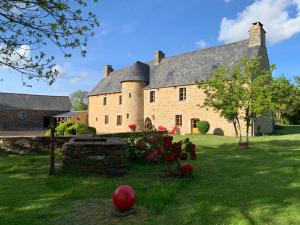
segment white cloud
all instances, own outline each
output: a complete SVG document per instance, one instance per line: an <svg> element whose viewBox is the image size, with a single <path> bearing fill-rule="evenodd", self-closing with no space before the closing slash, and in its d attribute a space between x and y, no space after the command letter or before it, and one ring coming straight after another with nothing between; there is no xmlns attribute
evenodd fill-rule
<svg viewBox="0 0 300 225"><path fill-rule="evenodd" d="M14 64L14 65L18 65L20 66L26 64L26 60L30 60L31 58L31 49L29 45L22 45L19 47L15 49L11 50L10 55L9 53L5 54L1 53L8 49L6 47L4 44L0 43L0 60L5 63L6 62L10 62ZM4 66L0 64L2 69L9 69L9 67L5 66Z"/></svg>
<svg viewBox="0 0 300 225"><path fill-rule="evenodd" d="M206 47L207 47L207 43L203 40L198 40L200 41L195 42L196 46L200 49L202 49Z"/></svg>
<svg viewBox="0 0 300 225"><path fill-rule="evenodd" d="M248 31L250 27L251 23L259 21L263 23L264 27L267 32L267 40L271 43L276 43L290 38L294 35L300 32L300 0L255 0L255 2L245 8L242 12L238 13L236 18L234 19L223 18L221 24L218 40L226 42L226 43L240 40L248 38ZM291 15L291 10L295 11L297 15Z"/></svg>
<svg viewBox="0 0 300 225"><path fill-rule="evenodd" d="M19 47L16 51L20 56L28 58L29 56L30 58L31 53L30 46L28 45L21 45L20 48Z"/></svg>
<svg viewBox="0 0 300 225"><path fill-rule="evenodd" d="M70 63L66 63L63 65L56 64L54 68L55 69L58 71L58 78L67 78L67 75L69 67L70 67Z"/></svg>
<svg viewBox="0 0 300 225"><path fill-rule="evenodd" d="M89 75L85 72L81 72L80 74L73 76L71 76L69 81L71 82L69 83L75 83L83 80Z"/></svg>

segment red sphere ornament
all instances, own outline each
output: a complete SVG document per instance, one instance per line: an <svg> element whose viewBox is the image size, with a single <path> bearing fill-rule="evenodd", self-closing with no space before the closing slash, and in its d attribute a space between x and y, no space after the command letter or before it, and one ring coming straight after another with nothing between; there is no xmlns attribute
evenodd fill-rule
<svg viewBox="0 0 300 225"><path fill-rule="evenodd" d="M134 207L134 206L136 202L136 198L135 193L132 187L128 185L123 185L121 186L120 186L114 191L113 196L113 203L116 208L121 211L126 211Z"/></svg>

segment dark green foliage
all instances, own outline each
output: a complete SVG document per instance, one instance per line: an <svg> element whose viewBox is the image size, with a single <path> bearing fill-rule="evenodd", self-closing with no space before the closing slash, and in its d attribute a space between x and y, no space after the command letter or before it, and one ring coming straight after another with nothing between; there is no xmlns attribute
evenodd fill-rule
<svg viewBox="0 0 300 225"><path fill-rule="evenodd" d="M52 85L59 71L55 65L55 60L54 56L48 56L46 50L45 46L51 45L58 47L65 57L71 57L70 51L74 49L79 49L82 56L86 56L86 50L88 38L94 35L93 31L99 24L95 15L91 12L82 10L91 2L96 2L97 0L90 1L86 0L26 0L20 1L0 0L0 30L1 48L0 67L5 67L13 69L21 74L23 85L31 86L26 82L33 79L46 81Z"/></svg>
<svg viewBox="0 0 300 225"><path fill-rule="evenodd" d="M55 135L58 136L69 136L83 134L95 135L96 133L96 129L92 127L90 127L82 123L75 121L77 122L71 121L67 121L69 122L65 122L58 125L55 130ZM50 136L50 131L45 132L45 136Z"/></svg>
<svg viewBox="0 0 300 225"><path fill-rule="evenodd" d="M200 134L207 134L207 133L209 130L210 129L210 125L208 121L198 121L197 123L197 127Z"/></svg>

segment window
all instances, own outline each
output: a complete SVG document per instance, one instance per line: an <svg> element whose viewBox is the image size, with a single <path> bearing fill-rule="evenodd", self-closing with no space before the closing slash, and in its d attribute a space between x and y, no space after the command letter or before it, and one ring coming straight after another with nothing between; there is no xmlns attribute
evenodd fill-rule
<svg viewBox="0 0 300 225"><path fill-rule="evenodd" d="M109 122L109 116L107 115L105 115L104 122L104 123L106 126Z"/></svg>
<svg viewBox="0 0 300 225"><path fill-rule="evenodd" d="M106 105L107 103L107 97L103 97L103 105Z"/></svg>
<svg viewBox="0 0 300 225"><path fill-rule="evenodd" d="M119 115L117 117L117 126L121 126L122 124L122 117L123 116Z"/></svg>
<svg viewBox="0 0 300 225"><path fill-rule="evenodd" d="M186 88L179 88L179 101L185 101L186 99Z"/></svg>
<svg viewBox="0 0 300 225"><path fill-rule="evenodd" d="M123 104L122 103L122 95L120 95L119 98L119 105Z"/></svg>
<svg viewBox="0 0 300 225"><path fill-rule="evenodd" d="M155 101L155 91L150 91L150 103L154 103Z"/></svg>
<svg viewBox="0 0 300 225"><path fill-rule="evenodd" d="M128 120L129 117L129 113L128 112L126 116Z"/></svg>
<svg viewBox="0 0 300 225"><path fill-rule="evenodd" d="M131 98L131 93L129 93L129 98Z"/></svg>
<svg viewBox="0 0 300 225"><path fill-rule="evenodd" d="M176 115L175 118L175 122L176 126L182 126L182 115Z"/></svg>

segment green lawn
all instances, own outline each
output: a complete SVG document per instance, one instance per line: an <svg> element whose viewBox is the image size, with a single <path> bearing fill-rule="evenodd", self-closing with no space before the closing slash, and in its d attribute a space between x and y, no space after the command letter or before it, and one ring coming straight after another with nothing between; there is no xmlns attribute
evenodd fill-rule
<svg viewBox="0 0 300 225"><path fill-rule="evenodd" d="M31 225L80 224L84 225L95 224L157 224L165 225L186 224L190 225L213 224L260 224L285 225L300 224L300 134L296 134L300 129L294 126L280 130L281 134L289 134L251 138L251 150L238 150L235 138L211 136L192 135L188 136L197 144L198 159L192 162L195 171L191 178L181 179L163 179L158 176L161 170L160 166L131 164L129 168L129 174L121 178L94 178L72 174L65 175L60 173L55 177L47 176L48 156L14 156L0 157L0 225ZM110 199L112 191L118 186L125 183L133 186L137 192L138 200L137 215L119 219L111 218L110 209ZM176 140L186 136L175 136Z"/></svg>

